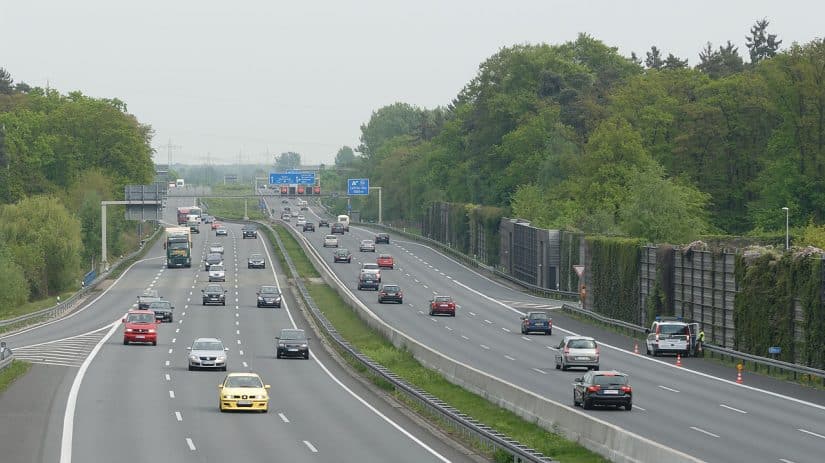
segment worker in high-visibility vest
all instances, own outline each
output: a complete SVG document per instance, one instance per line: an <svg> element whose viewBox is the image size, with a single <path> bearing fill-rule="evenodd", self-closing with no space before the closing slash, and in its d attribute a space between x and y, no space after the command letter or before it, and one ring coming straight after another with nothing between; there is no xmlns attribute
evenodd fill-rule
<svg viewBox="0 0 825 463"><path fill-rule="evenodd" d="M702 328L700 330L697 337L697 342L696 349L697 355L703 355L703 345L705 338L705 334Z"/></svg>

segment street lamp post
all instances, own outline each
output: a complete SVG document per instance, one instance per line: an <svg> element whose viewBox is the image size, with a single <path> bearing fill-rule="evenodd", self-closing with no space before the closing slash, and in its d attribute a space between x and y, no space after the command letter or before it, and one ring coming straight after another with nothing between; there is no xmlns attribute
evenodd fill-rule
<svg viewBox="0 0 825 463"><path fill-rule="evenodd" d="M785 211L786 215L786 225L785 248L787 252L789 249L789 208L787 207L783 207L782 210Z"/></svg>

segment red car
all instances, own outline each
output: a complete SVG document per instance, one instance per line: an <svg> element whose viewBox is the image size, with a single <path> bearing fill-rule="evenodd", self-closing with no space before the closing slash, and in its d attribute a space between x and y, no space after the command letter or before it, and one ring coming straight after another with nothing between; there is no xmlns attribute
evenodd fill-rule
<svg viewBox="0 0 825 463"><path fill-rule="evenodd" d="M445 314L450 316L455 317L456 309L456 304L451 296L434 296L430 303L429 315L441 314Z"/></svg>
<svg viewBox="0 0 825 463"><path fill-rule="evenodd" d="M130 310L122 321L124 325L123 340L124 345L131 343L150 343L154 346L157 345L157 325L161 323L161 320L156 320L154 311L149 310Z"/></svg>
<svg viewBox="0 0 825 463"><path fill-rule="evenodd" d="M211 224L211 229L214 230L215 230L221 226L223 224L217 221L213 221Z"/></svg>
<svg viewBox="0 0 825 463"><path fill-rule="evenodd" d="M380 268L385 268L394 269L394 260L392 256L388 254L380 254L377 258L376 262Z"/></svg>

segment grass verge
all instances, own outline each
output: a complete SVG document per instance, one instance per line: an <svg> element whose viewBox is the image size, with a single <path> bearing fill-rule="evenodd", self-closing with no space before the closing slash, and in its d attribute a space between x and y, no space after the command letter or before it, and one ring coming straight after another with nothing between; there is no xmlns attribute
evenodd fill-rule
<svg viewBox="0 0 825 463"><path fill-rule="evenodd" d="M57 304L57 297L49 297L40 300L29 302L17 307L5 307L0 310L0 320L5 320L17 317L22 315L26 315L48 307L52 307ZM75 291L65 291L59 295L60 300L65 300L72 295Z"/></svg>
<svg viewBox="0 0 825 463"><path fill-rule="evenodd" d="M0 393L4 392L14 381L25 374L31 366L30 363L18 360L14 360L6 369L0 371Z"/></svg>
<svg viewBox="0 0 825 463"><path fill-rule="evenodd" d="M436 372L424 367L407 352L396 348L363 322L357 315L337 294L333 289L324 284L310 283L307 287L316 304L344 338L363 353L415 386L435 396L469 416L559 461L576 463L593 462L608 462L604 458L577 444L523 419L514 413L498 406L477 395L449 382ZM304 278L312 275L301 273L301 269L312 268L312 274L318 275L292 235L276 225L276 230L284 243L288 253ZM385 389L394 392L391 385L373 378L373 382ZM360 372L365 370L353 360L349 359L351 364ZM446 432L454 435L448 427L440 426ZM404 400L400 395L396 394L397 398Z"/></svg>
<svg viewBox="0 0 825 463"><path fill-rule="evenodd" d="M245 199L241 198L211 198L204 201L208 206L207 213L218 218L233 220L243 220L244 203L246 200L246 208L248 216L250 220L260 220L264 219L264 215L258 206L258 200L254 198Z"/></svg>

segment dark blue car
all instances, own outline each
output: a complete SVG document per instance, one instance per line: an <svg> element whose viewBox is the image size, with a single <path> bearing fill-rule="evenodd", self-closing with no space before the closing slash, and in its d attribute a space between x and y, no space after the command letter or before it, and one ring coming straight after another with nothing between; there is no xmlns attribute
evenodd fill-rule
<svg viewBox="0 0 825 463"><path fill-rule="evenodd" d="M522 318L521 333L524 334L528 334L531 332L541 332L551 336L552 332L552 319L544 312L529 312Z"/></svg>

